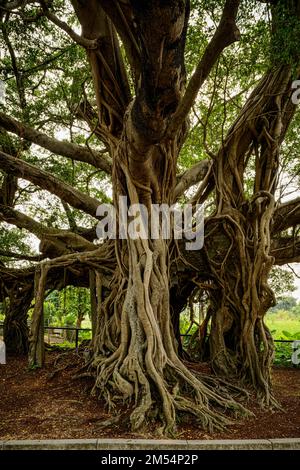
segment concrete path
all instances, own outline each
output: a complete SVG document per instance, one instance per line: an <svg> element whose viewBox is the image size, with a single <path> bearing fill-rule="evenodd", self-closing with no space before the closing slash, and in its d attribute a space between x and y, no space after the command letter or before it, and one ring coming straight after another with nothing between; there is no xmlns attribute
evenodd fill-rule
<svg viewBox="0 0 300 470"><path fill-rule="evenodd" d="M0 441L0 450L96 450L100 451L113 450L168 450L172 451L187 450L201 451L212 450L300 450L300 437L293 439L271 439L237 440L157 440L135 439L85 439L39 440L20 440Z"/></svg>

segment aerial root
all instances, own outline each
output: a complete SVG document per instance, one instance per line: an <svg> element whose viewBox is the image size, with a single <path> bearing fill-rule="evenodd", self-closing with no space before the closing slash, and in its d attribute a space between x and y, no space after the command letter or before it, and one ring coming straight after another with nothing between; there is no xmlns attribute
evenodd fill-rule
<svg viewBox="0 0 300 470"><path fill-rule="evenodd" d="M120 367L117 360L106 369L107 358L98 363L98 373L93 390L93 394L105 399L111 411L116 402L120 401L134 408L130 413L129 420L132 431L138 431L153 419L159 417L162 423L161 432L172 437L176 436L176 426L185 414L193 416L202 428L210 432L223 430L228 426L233 424L233 417L239 416L250 417L254 415L233 398L233 391L242 393L242 389L231 385L227 388L225 383L216 379L205 377L203 381L194 375L182 364L182 368L185 369L186 375L183 380L182 371L178 374L178 367L167 365L168 371L164 370L163 375L157 374L155 378L150 373L146 374L138 363L134 360L135 369L131 368L130 373L125 373L124 368ZM215 387L218 383L222 396L215 391Z"/></svg>

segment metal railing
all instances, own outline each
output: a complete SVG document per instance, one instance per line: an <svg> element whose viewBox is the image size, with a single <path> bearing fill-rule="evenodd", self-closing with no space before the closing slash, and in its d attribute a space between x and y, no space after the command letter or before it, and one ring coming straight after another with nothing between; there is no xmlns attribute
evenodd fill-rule
<svg viewBox="0 0 300 470"><path fill-rule="evenodd" d="M78 349L79 341L79 333L80 331L84 331L91 332L92 330L91 328L87 328L69 327L63 327L49 326L45 326L44 329L47 330L53 330L71 331L75 331L75 348Z"/></svg>
<svg viewBox="0 0 300 470"><path fill-rule="evenodd" d="M69 326L60 327L58 326L53 326L45 325L44 328L46 330L52 330L71 331L75 331L75 348L78 349L79 341L79 332L81 331L90 332L93 330L90 328L81 328ZM300 341L300 339L298 340L294 339L290 340L278 339L274 339L275 344L276 343L293 343L296 341ZM182 334L180 335L182 338L187 337L187 338L193 336L190 334ZM3 329L3 323L0 323L0 332L1 334L1 329Z"/></svg>

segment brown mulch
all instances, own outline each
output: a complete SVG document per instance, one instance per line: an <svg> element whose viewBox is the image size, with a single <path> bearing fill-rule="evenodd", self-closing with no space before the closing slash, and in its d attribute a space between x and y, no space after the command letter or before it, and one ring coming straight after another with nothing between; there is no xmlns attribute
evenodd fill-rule
<svg viewBox="0 0 300 470"><path fill-rule="evenodd" d="M23 439L96 438L158 438L153 428L144 433L133 433L129 431L125 424L112 424L109 428L101 429L100 424L111 417L103 403L89 394L92 382L87 379L71 380L75 368L69 367L53 375L53 365L58 356L57 352L47 353L46 366L41 370L28 370L26 358L8 358L8 365L0 365L0 440ZM247 405L255 414L255 418L239 421L224 432L211 434L204 432L192 421L181 425L178 430L178 439L228 439L277 438L300 437L300 368L274 368L273 373L275 397L280 401L284 411L264 411L251 402ZM70 353L74 356L67 356L71 363L79 365L80 361L74 353ZM57 363L58 367L64 364L64 357L62 361Z"/></svg>

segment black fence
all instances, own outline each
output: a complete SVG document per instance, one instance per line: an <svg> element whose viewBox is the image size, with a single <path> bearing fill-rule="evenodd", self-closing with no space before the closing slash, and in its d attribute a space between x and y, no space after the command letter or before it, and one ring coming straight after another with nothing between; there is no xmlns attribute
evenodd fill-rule
<svg viewBox="0 0 300 470"><path fill-rule="evenodd" d="M63 327L49 326L45 326L44 329L49 331L50 333L52 330L52 339L54 339L56 335L56 331L67 331L72 332L70 331L75 331L75 343L75 348L78 349L79 343L79 335L81 331L87 332L91 332L93 330L90 328L85 328L69 327L67 326ZM49 342L51 345L51 339L50 334L48 337L50 341ZM74 342L74 341L70 341L70 342Z"/></svg>
<svg viewBox="0 0 300 470"><path fill-rule="evenodd" d="M45 331L52 331L52 339L49 334L49 342L51 345L51 339L55 341L55 337L58 338L62 338L62 335L58 335L57 332L60 331L74 331L75 333L75 341L70 341L71 343L75 342L75 348L78 349L79 343L79 338L80 332L84 331L85 332L92 332L91 328L79 328L71 326L57 327L59 326L49 326L49 325L44 327ZM300 338L299 340L295 339L289 340L279 339L281 340L275 339L274 342L277 343L293 343L296 341L300 341ZM192 336L191 334L182 334L181 337L184 338L188 338ZM3 325L1 322L0 324L0 337L3 329Z"/></svg>

